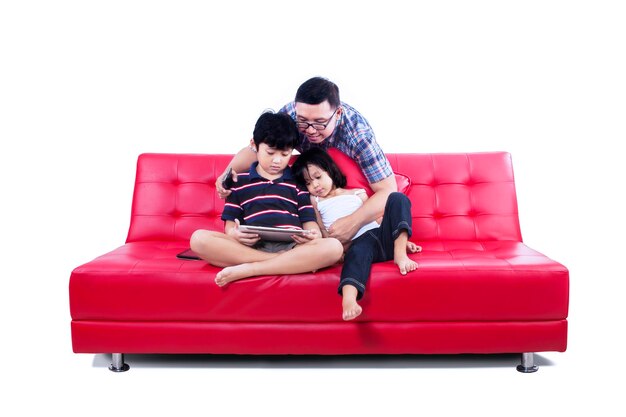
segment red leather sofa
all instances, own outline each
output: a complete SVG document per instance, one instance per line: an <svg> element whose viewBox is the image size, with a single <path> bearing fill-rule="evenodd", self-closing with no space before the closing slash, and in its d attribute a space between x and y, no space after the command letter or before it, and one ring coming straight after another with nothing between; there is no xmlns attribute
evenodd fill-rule
<svg viewBox="0 0 626 417"><path fill-rule="evenodd" d="M238 281L220 289L213 281L219 269L200 261L180 260L175 255L188 247L190 234L199 227L223 231L220 216L224 203L215 192L214 183L233 155L167 154L141 154L138 159L130 226L125 245L72 270L69 287L73 351L77 353L113 353L112 371L127 370L124 353L262 354L267 355L298 354L340 355L345 354L469 354L521 353L520 372L534 372L533 352L566 351L569 279L567 268L522 243L511 157L507 152L453 154L387 154L400 186L413 202L413 238L424 250L410 256L419 262L419 269L402 277L393 262L374 264L368 290L362 300L363 314L352 322L342 322L340 298L336 292L341 266L337 265L310 274L263 276ZM344 160L339 161L353 186L361 180L359 170Z"/></svg>

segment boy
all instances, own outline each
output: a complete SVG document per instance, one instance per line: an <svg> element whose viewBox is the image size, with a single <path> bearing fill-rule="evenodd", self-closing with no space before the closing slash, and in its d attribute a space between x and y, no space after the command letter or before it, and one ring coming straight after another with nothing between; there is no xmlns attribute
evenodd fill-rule
<svg viewBox="0 0 626 417"><path fill-rule="evenodd" d="M257 161L251 164L248 174L239 174L225 205L222 218L225 222L224 233L205 230L198 230L193 233L190 240L191 249L203 259L215 266L226 267L216 275L215 282L219 287L240 279L258 275L303 273L312 271L335 264L342 257L343 247L337 239L322 237L307 190L298 187L288 165L299 135L295 122L287 114L267 112L259 116L253 132L253 140ZM305 235L292 237L294 242L272 242L261 240L257 234L244 232L239 229L240 224L278 227L303 228L310 232Z"/></svg>

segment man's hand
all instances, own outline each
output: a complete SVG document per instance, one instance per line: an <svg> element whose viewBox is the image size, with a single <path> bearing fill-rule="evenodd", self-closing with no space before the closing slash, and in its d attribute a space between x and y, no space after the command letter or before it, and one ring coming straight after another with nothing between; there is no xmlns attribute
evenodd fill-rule
<svg viewBox="0 0 626 417"><path fill-rule="evenodd" d="M222 184L226 176L227 174L228 176L229 169L227 168L218 178L215 184L217 193L221 199L225 199L227 196L231 194L231 191L224 188L223 189L223 184ZM232 178L234 182L237 182L237 174L235 170L232 170L231 173Z"/></svg>
<svg viewBox="0 0 626 417"><path fill-rule="evenodd" d="M374 194L365 200L363 206L351 215L338 219L332 224L328 230L330 237L336 238L343 244L348 243L356 234L360 228L369 222L374 220L383 215L385 205L388 197L391 192L397 191L396 178L392 175L378 182L369 184Z"/></svg>
<svg viewBox="0 0 626 417"><path fill-rule="evenodd" d="M354 220L352 215L344 217L338 219L328 228L329 236L337 239L343 244L350 242L352 238L356 235L360 227L360 224Z"/></svg>

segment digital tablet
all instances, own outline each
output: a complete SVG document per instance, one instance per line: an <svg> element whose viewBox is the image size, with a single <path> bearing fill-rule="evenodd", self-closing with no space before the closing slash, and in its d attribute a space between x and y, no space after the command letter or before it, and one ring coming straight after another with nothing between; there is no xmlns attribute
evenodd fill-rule
<svg viewBox="0 0 626 417"><path fill-rule="evenodd" d="M274 241L283 241L290 242L294 240L290 237L293 235L307 235L310 233L308 230L300 229L291 229L270 227L256 226L244 225L240 225L239 228L241 232L255 233L259 235L263 240Z"/></svg>
<svg viewBox="0 0 626 417"><path fill-rule="evenodd" d="M184 251L177 254L177 258L181 259L192 260L200 260L201 258L194 252L190 249L188 249Z"/></svg>

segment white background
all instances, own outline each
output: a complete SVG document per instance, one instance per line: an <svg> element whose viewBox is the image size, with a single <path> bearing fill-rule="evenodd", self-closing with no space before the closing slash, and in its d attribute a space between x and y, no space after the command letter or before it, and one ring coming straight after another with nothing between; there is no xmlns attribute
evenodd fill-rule
<svg viewBox="0 0 626 417"><path fill-rule="evenodd" d="M71 415L317 415L321 413L365 415L543 415L570 414L623 415L624 313L625 160L622 149L626 135L626 13L621 1L342 1L176 2L175 1L1 1L0 6L0 177L2 182L1 287L3 407L14 404L13 416L56 411ZM442 152L509 151L513 156L523 237L527 244L569 267L571 276L569 347L566 353L541 353L538 373L526 376L513 370L518 358L443 358L270 360L137 358L130 372L116 375L106 370L106 356L78 355L71 352L68 283L71 269L124 243L128 226L136 157L143 152L234 153L249 140L257 116L266 108L278 109L293 97L300 83L317 74L337 82L343 99L368 117L385 152Z"/></svg>

